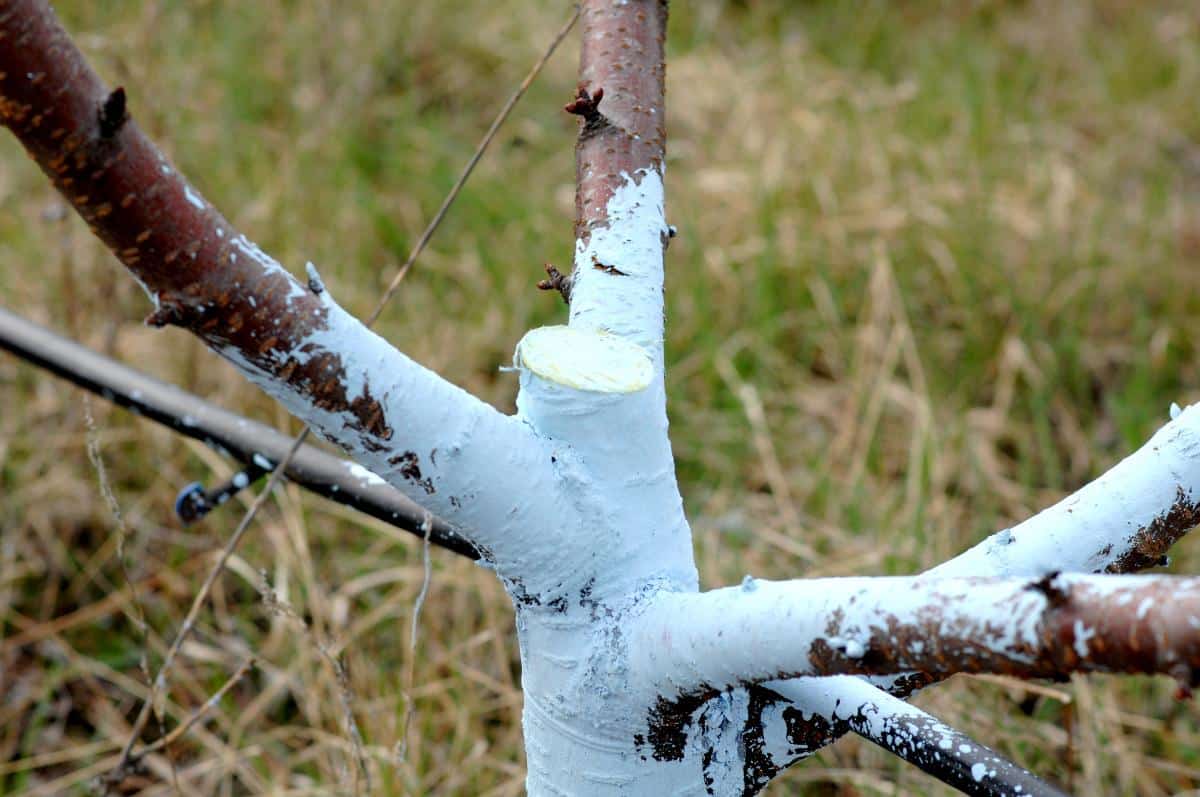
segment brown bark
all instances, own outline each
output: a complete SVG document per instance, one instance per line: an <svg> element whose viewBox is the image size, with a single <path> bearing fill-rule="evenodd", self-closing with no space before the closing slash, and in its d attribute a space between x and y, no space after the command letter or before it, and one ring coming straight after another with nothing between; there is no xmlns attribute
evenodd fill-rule
<svg viewBox="0 0 1200 797"><path fill-rule="evenodd" d="M370 391L349 398L339 378L344 369L338 355L324 350L300 362L290 355L314 330L321 328L327 312L320 300L243 236L191 186L141 130L129 110L124 89L109 90L85 60L44 0L1 0L0 5L0 122L9 128L76 211L157 300L159 307L146 321L154 325L174 324L192 331L220 353L236 355L329 411L350 411L357 419L364 439L387 440L393 433Z"/></svg>
<svg viewBox="0 0 1200 797"><path fill-rule="evenodd" d="M821 640L812 646L809 661L818 674L874 674L914 670L946 677L958 673L992 673L1024 678L1064 679L1073 672L1169 674L1187 688L1200 682L1200 578L1146 577L1114 588L1051 575L1031 583L1026 589L1045 598L1036 609L1029 600L1003 604L1003 611L1013 614L991 620L961 620L961 611L921 610L915 619L901 619L882 611L863 644L864 652L852 657ZM1037 621L1036 640L1010 639L1014 622L1026 617ZM835 618L827 630L828 638L855 634L853 622L846 628Z"/></svg>
<svg viewBox="0 0 1200 797"><path fill-rule="evenodd" d="M1133 535L1129 549L1120 554L1117 559L1105 568L1103 572L1116 574L1137 572L1152 567L1166 564L1166 554L1175 543L1200 523L1200 501L1195 500L1184 492L1183 488L1179 486L1174 504Z"/></svg>
<svg viewBox="0 0 1200 797"><path fill-rule="evenodd" d="M583 118L576 149L576 238L586 238L591 228L607 223L606 209L613 192L624 182L623 174L634 176L640 170L654 168L661 170L665 154L665 124L664 109L667 0L585 0L582 4L582 41L579 94L566 110Z"/></svg>

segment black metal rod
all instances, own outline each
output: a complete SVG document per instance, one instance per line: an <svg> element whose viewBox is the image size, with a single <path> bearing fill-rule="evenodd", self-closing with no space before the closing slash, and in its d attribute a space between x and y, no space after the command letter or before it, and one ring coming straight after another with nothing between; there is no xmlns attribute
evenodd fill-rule
<svg viewBox="0 0 1200 797"><path fill-rule="evenodd" d="M284 457L293 440L267 426L218 407L194 395L128 367L12 313L0 307L0 347L126 409L153 420L177 432L203 442L248 467L271 468ZM354 462L336 457L310 445L303 445L289 464L285 476L312 492L422 537L426 510ZM431 543L472 559L480 559L479 551L442 519L434 517L430 534Z"/></svg>

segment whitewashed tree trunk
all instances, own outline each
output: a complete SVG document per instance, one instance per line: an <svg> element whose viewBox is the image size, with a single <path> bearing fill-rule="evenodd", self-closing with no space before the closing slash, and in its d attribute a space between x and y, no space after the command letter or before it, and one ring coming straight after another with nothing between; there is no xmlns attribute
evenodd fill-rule
<svg viewBox="0 0 1200 797"><path fill-rule="evenodd" d="M244 238L181 177L127 116L124 92L108 93L40 0L0 0L0 116L81 214L144 285L156 308L149 321L188 328L306 423L414 500L449 522L478 548L514 600L521 654L530 795L755 794L780 770L851 729L935 770L951 757L965 767L956 785L999 794L1021 776L1003 761L895 697L956 671L1003 672L1028 678L1090 670L1164 672L1193 683L1200 667L1200 581L1099 575L1146 568L1199 519L1200 407L1182 411L1140 450L1078 494L918 578L759 582L701 592L670 447L664 384L664 249L671 232L664 213L662 68L666 6L655 0L589 0L583 4L584 39L581 92L568 109L583 117L577 153L579 189L575 273L561 289L570 302L569 324L530 331L514 349L520 381L516 417L506 417L407 358L339 307L311 268L307 285Z"/></svg>

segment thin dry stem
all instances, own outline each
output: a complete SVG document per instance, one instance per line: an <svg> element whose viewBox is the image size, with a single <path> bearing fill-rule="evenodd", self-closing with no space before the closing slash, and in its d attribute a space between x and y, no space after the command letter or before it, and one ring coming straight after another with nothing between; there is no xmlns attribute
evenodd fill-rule
<svg viewBox="0 0 1200 797"><path fill-rule="evenodd" d="M495 118L453 186L444 199L440 207L425 229L405 262L397 272L385 291L379 304L366 320L366 325L371 326L377 319L433 235L503 123L579 18L580 10L577 4L568 19L557 33L544 53L535 63L519 86L510 96Z"/></svg>
<svg viewBox="0 0 1200 797"><path fill-rule="evenodd" d="M84 395L84 416L87 429L87 455L96 473L99 489L114 520L114 533L116 537L116 557L122 580L129 589L132 608L130 615L139 633L139 668L152 697L154 693L154 680L149 669L149 630L145 612L136 585L131 576L126 558L126 543L128 535L128 527L108 477L100 446L98 431L91 408L90 396ZM178 771L168 748L167 755L175 791L179 791ZM166 737L164 717L161 711L155 711L161 737ZM124 114L123 92L121 92L120 113ZM124 772L120 767L115 774Z"/></svg>
<svg viewBox="0 0 1200 797"><path fill-rule="evenodd" d="M212 709L217 706L223 697L247 675L256 665L255 657L250 657L220 686L216 692L190 715L179 725L168 734L164 735L136 753L131 759L131 763L136 766L138 760L161 749L167 748L175 741L181 738Z"/></svg>
<svg viewBox="0 0 1200 797"><path fill-rule="evenodd" d="M395 755L398 764L403 765L406 761L409 732L415 699L413 693L415 678L415 662L419 631L420 614L425 602L432 579L432 564L430 556L430 536L433 525L433 518L428 514L422 526L424 534L423 557L423 578L421 586L413 605L410 629L409 652L402 689L404 704L404 713L401 725L400 738L396 744Z"/></svg>
<svg viewBox="0 0 1200 797"><path fill-rule="evenodd" d="M295 625L330 667L335 676L338 696L357 771L355 792L371 794L371 779L362 735L353 712L354 696L342 655L333 652L340 647L320 639L310 626L290 604L280 598L270 584L266 570L260 572L260 582L258 587L263 603L272 614L287 619Z"/></svg>
<svg viewBox="0 0 1200 797"><path fill-rule="evenodd" d="M285 467L276 467L264 487L240 522L222 550L215 565L209 572L204 581L168 650L151 686L151 694L141 708L122 753L117 769L123 770L129 761L133 747L143 731L156 696L165 686L166 677L183 643L190 633L215 583L260 509L268 500L277 484L281 483ZM308 432L307 428L296 439L284 459L285 464L303 444Z"/></svg>

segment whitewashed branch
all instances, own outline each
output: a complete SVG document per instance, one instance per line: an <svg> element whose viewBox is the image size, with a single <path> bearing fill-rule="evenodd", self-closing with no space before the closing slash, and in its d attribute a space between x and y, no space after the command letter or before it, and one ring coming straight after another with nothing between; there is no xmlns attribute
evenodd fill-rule
<svg viewBox="0 0 1200 797"><path fill-rule="evenodd" d="M409 358L336 304L326 289L316 295L321 309L305 335L270 350L266 364L231 346L213 346L263 390L280 401L293 414L366 466L363 479L382 478L434 513L450 521L502 567L524 559L533 545L542 546L558 526L545 519L571 517L570 504L555 477L550 444L519 419L503 414ZM281 380L278 375L317 361L334 370L345 400L333 402L311 384ZM305 289L265 255L254 249L266 268L280 269L298 295ZM371 408L364 421L361 407Z"/></svg>
<svg viewBox="0 0 1200 797"><path fill-rule="evenodd" d="M623 337L643 347L651 356L659 372L663 366L663 287L664 283L663 250L668 231L664 213L663 178L660 167L650 167L631 174L623 173L621 182L610 198L607 207L608 224L593 227L588 236L577 239L570 307L570 325L574 328L603 330Z"/></svg>
<svg viewBox="0 0 1200 797"><path fill-rule="evenodd" d="M1014 527L997 532L974 547L927 572L926 576L953 577L982 576L1034 577L1055 571L1127 573L1159 564L1169 547L1200 521L1200 404L1179 411L1173 407L1171 420L1158 430L1143 446L1077 492ZM831 689L838 695L844 711L852 714L871 705L867 700L881 699L845 678L832 687L823 679L800 678L789 682L786 694L806 716L822 716L827 724L836 724L833 716L821 713ZM871 677L874 685L906 695L930 680L926 678ZM813 735L814 745L798 754L801 758L838 737L836 733L823 739Z"/></svg>
<svg viewBox="0 0 1200 797"><path fill-rule="evenodd" d="M1191 684L1200 670L1200 577L1063 575L1038 579L844 578L772 582L749 579L739 588L657 596L635 624L632 667L660 694L704 692L805 675L901 673L912 670L938 675L990 672L1026 677L1056 677L1080 671L1167 673Z"/></svg>
<svg viewBox="0 0 1200 797"><path fill-rule="evenodd" d="M1159 564L1171 545L1200 522L1200 403L1178 412L1143 446L1077 492L1014 527L995 533L969 550L928 571L929 576L1031 576L1055 571L1128 573Z"/></svg>
<svg viewBox="0 0 1200 797"><path fill-rule="evenodd" d="M850 730L904 758L935 778L971 795L1062 796L1062 792L963 733L907 702L879 690L860 678L849 676L832 676L824 678L769 682L762 685L782 699L762 715L763 737L774 740L770 774L826 745L830 739ZM801 737L794 732L802 727L807 735Z"/></svg>
<svg viewBox="0 0 1200 797"><path fill-rule="evenodd" d="M523 563L528 548L552 536L572 507L556 481L548 447L524 422L504 416L401 354L335 304L312 267L305 285L239 232L181 175L136 124L124 89L107 90L42 0L13 0L0 6L0 118L67 199L143 286L156 307L147 323L178 326L192 332L308 424L412 498L455 525L505 571Z"/></svg>

